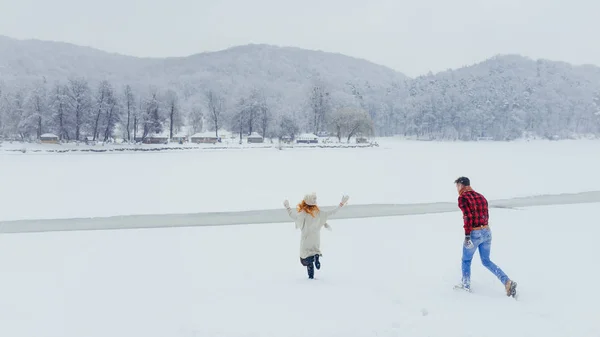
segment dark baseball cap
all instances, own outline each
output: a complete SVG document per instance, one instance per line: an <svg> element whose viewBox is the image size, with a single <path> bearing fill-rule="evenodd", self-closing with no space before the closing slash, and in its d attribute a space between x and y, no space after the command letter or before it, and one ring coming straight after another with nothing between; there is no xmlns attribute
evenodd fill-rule
<svg viewBox="0 0 600 337"><path fill-rule="evenodd" d="M465 176L457 178L454 182L456 184L462 184L464 186L470 186L470 179L466 177L463 177Z"/></svg>

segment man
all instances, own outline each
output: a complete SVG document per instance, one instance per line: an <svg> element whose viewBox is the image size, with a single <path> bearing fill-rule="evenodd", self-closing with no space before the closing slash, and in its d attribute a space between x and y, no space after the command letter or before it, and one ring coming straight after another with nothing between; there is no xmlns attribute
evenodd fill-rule
<svg viewBox="0 0 600 337"><path fill-rule="evenodd" d="M513 281L495 264L490 259L490 254L492 235L488 223L489 216L487 199L481 194L472 189L469 178L465 177L461 177L455 180L456 187L459 195L458 200L458 205L463 214L465 239L463 244L462 263L462 284L456 287L469 291L471 290L470 285L471 263L475 251L479 248L479 252L482 264L496 276L502 283L505 287L507 296L515 297L516 291L517 283Z"/></svg>

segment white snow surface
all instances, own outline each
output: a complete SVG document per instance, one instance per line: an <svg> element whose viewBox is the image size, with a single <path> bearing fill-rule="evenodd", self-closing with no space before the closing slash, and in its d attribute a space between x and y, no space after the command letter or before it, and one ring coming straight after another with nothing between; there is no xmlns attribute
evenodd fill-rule
<svg viewBox="0 0 600 337"><path fill-rule="evenodd" d="M472 295L451 289L460 279L460 263L463 234L460 213L330 220L333 231L322 233L323 266L315 280L308 280L298 257L299 234L292 222L253 225L102 231L0 234L0 336L23 337L109 337L358 336L429 336L452 337L560 336L595 337L600 336L600 274L596 267L599 255L597 215L598 203L490 210L493 234L492 260L519 284L519 301L506 297L499 281L482 266L477 253L473 261ZM390 141L376 149L254 149L196 152L85 154L0 154L0 220L244 210L280 208L285 197L295 204L306 192L317 191L320 204L334 205L343 194L350 194L350 204L440 202L454 202L457 196L452 181L459 175L471 176L474 187L491 199L600 190L598 142L432 143Z"/></svg>
<svg viewBox="0 0 600 337"><path fill-rule="evenodd" d="M599 274L596 266L600 250L596 243L599 232L597 222L589 221L597 216L598 204L530 208L518 211L491 210L493 239L492 260L519 283L520 296L518 301L505 296L503 287L493 275L482 267L477 254L473 262L473 293L469 294L451 289L460 278L460 260L462 237L459 214L446 214L382 218L375 221L355 220L332 220L333 231L322 234L323 264L315 280L309 281L298 259L299 232L289 223L262 225L1 235L0 243L0 336L122 337L311 336L432 336L447 337L564 336L593 337L599 334L600 301Z"/></svg>
<svg viewBox="0 0 600 337"><path fill-rule="evenodd" d="M372 148L339 148L331 149L297 148L283 150L248 148L240 149L129 153L22 153L0 154L1 220L72 218L140 214L161 214L280 209L285 198L295 205L305 193L317 192L320 205L336 205L344 193L351 196L350 204L373 204L439 202L456 202L456 193L453 182L460 175L470 176L474 188L483 191L489 199L502 199L543 194L572 193L600 190L600 151L600 141L525 142L497 143L489 142L465 143L413 142L378 139L381 146Z"/></svg>

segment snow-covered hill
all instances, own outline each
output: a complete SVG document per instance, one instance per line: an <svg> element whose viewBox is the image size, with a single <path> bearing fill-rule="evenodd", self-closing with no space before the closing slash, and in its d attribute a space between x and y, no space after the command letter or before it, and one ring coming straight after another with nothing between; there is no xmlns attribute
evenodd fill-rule
<svg viewBox="0 0 600 337"><path fill-rule="evenodd" d="M272 88L280 88L284 91L290 87L310 83L311 79L323 78L337 86L343 86L348 82L360 81L381 84L405 80L406 76L394 70L363 60L339 54L308 50L297 48L266 45L247 45L216 52L207 52L179 58L140 58L109 53L95 49L66 43L35 40L19 40L0 36L0 77L6 83L25 83L43 78L50 82L63 81L67 78L83 76L93 83L103 80L108 80L116 85L128 84L141 89L153 85L160 87L176 87L187 88L192 91L215 85L225 87L233 86L246 87L258 84L269 83Z"/></svg>
<svg viewBox="0 0 600 337"><path fill-rule="evenodd" d="M273 118L267 129L272 131L293 124L304 131L315 132L317 128L310 125L315 113L323 116L323 129L334 130L333 119L336 112L349 107L360 109L371 118L374 134L379 136L402 135L428 139L461 140L493 139L508 140L531 136L553 139L561 139L600 135L600 68L592 65L578 66L547 60L535 60L517 55L499 55L470 66L411 79L399 72L367 61L333 53L267 45L248 45L183 57L161 58L136 58L58 42L12 39L0 36L0 136L11 138L31 138L49 131L72 140L75 133L68 120L61 131L56 118L64 112L70 120L74 119L75 108L60 105L61 86L87 88L79 98L89 103L81 114L90 115L90 106L100 104L97 96L103 80L119 93L117 103L123 109L125 97L120 97L125 85L131 85L134 106L149 113L157 102L159 119L166 119L170 97L178 97L181 113L188 125L197 124L199 128L209 125L207 94L210 90L222 99L223 117L220 123L231 129L241 127L237 120L244 105L264 100ZM42 122L23 121L36 114L46 114ZM120 118L119 126L112 131L126 129L124 118ZM88 135L89 122L79 124ZM81 106L71 97L70 105Z"/></svg>

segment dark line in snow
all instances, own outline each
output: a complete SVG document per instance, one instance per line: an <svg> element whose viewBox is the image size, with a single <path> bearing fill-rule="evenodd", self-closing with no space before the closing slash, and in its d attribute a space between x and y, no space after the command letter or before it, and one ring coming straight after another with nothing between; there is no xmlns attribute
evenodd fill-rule
<svg viewBox="0 0 600 337"><path fill-rule="evenodd" d="M202 226L216 226L282 223L288 223L292 221L284 209L268 209L263 210L182 214L139 215L86 218L25 220L6 221L0 222L0 233L31 233L40 232L139 229ZM433 214L437 213L458 212L458 208L455 202L440 202L436 203L400 204L381 204L349 205L335 216L331 219L351 219ZM515 207L526 207L591 203L600 203L600 191L567 194L543 195L489 201L490 208L519 210Z"/></svg>

